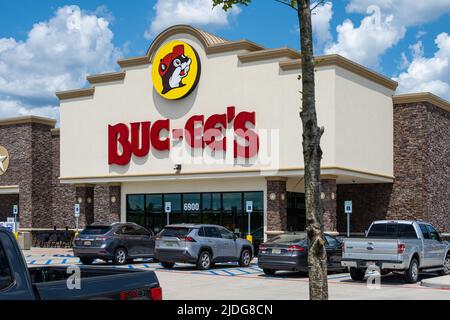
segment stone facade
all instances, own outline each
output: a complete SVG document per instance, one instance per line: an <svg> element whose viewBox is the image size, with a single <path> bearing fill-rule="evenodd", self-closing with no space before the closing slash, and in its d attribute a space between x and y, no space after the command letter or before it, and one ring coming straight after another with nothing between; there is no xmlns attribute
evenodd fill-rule
<svg viewBox="0 0 450 320"><path fill-rule="evenodd" d="M95 222L109 223L120 222L120 210L121 188L120 186L96 185L94 188L94 216Z"/></svg>
<svg viewBox="0 0 450 320"><path fill-rule="evenodd" d="M420 219L431 222L442 232L450 233L450 167L450 112L428 102L399 104L394 106L394 173L395 179L393 184L338 185L338 230L343 233L346 229L346 223L343 209L345 200L353 200L354 213L351 218L351 230L355 232L361 232L366 229L371 222L378 219Z"/></svg>
<svg viewBox="0 0 450 320"><path fill-rule="evenodd" d="M12 208L13 204L19 204L19 214L18 218L21 228L34 229L52 229L56 226L59 230L68 227L73 229L77 226L74 214L74 204L81 198L81 214L79 226L81 228L96 221L104 223L116 222L120 220L120 186L100 186L94 196L94 186L77 186L60 183L60 141L59 130L53 128L56 121L34 117L24 117L4 121L0 121L0 144L8 150L10 158L9 168L4 175L0 176L0 187L6 187L19 186L19 194L0 194L0 221L5 221L7 217L12 217ZM100 211L94 218L94 204L97 200L96 208ZM117 201L109 204L112 194L116 197ZM105 199L109 199L105 207Z"/></svg>
<svg viewBox="0 0 450 320"><path fill-rule="evenodd" d="M282 231L287 230L287 215L286 180L288 179L282 178L271 178L267 180L267 231ZM275 198L271 199L271 194Z"/></svg>
<svg viewBox="0 0 450 320"><path fill-rule="evenodd" d="M323 212L322 221L324 231L333 232L337 230L336 227L337 223L336 218L336 195L337 189L336 178L321 178L321 203Z"/></svg>

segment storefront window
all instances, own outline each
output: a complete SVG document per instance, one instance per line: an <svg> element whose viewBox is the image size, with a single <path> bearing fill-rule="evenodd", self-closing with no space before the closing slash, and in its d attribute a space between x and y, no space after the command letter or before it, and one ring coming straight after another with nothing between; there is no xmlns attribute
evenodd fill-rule
<svg viewBox="0 0 450 320"><path fill-rule="evenodd" d="M187 216L184 212L183 214L182 205L182 195L180 194L165 194L164 197L164 203L170 202L171 204L170 220L170 224L186 223L188 220L187 221Z"/></svg>
<svg viewBox="0 0 450 320"><path fill-rule="evenodd" d="M252 201L253 205L253 211L251 214L251 231L253 238L259 240L263 240L264 234L263 230L264 220L263 216L264 210L264 203L263 196L261 192L245 192L244 195L244 207L248 201ZM248 233L248 215L245 210L243 217L244 217L245 233Z"/></svg>
<svg viewBox="0 0 450 320"><path fill-rule="evenodd" d="M238 192L212 193L208 192L206 193L166 194L127 195L127 221L136 223L158 233L167 224L167 217L164 209L166 201L171 203L170 224L183 223L193 223L214 224L223 226L242 237L246 237L248 226L248 216L245 209L246 201L253 201L253 212L251 218L251 231L254 239L263 239L263 228L264 197L262 192Z"/></svg>
<svg viewBox="0 0 450 320"><path fill-rule="evenodd" d="M146 208L147 224L145 227L152 229L156 232L160 231L161 227L165 222L165 216L163 208L162 199L162 195L146 195Z"/></svg>
<svg viewBox="0 0 450 320"><path fill-rule="evenodd" d="M144 226L146 225L145 212L145 206L144 202L145 196L143 195L133 195L127 197L127 213L128 211L127 217L128 221L137 223L138 224Z"/></svg>
<svg viewBox="0 0 450 320"><path fill-rule="evenodd" d="M198 194L184 194L183 197L183 212L188 218L188 222L191 223L201 223L201 194L197 193Z"/></svg>
<svg viewBox="0 0 450 320"><path fill-rule="evenodd" d="M289 231L305 231L306 217L305 196L303 193L299 193L289 192L287 195L287 226Z"/></svg>
<svg viewBox="0 0 450 320"><path fill-rule="evenodd" d="M242 216L241 218L243 206L242 201L242 193L223 193L222 197L223 199L223 213L222 218L221 225L234 232L235 233L240 233L245 226L242 222Z"/></svg>

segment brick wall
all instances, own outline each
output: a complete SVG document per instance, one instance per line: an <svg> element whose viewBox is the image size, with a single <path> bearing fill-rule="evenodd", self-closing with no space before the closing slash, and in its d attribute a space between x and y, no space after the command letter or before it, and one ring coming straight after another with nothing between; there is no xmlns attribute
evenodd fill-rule
<svg viewBox="0 0 450 320"><path fill-rule="evenodd" d="M269 231L278 231L287 230L287 208L286 185L286 179L282 179L278 180L267 180L267 229ZM275 194L275 199L273 200L269 198L271 194ZM282 196L282 195L284 195L284 200Z"/></svg>
<svg viewBox="0 0 450 320"><path fill-rule="evenodd" d="M343 208L345 200L353 200L354 213L351 220L352 232L362 232L375 219L422 219L432 223L443 232L450 232L450 112L426 102L394 105L394 172L395 180L393 184L343 185L338 185L338 230L341 232L347 230Z"/></svg>
<svg viewBox="0 0 450 320"><path fill-rule="evenodd" d="M59 133L54 133L51 140L52 150L52 166L51 189L52 209L51 226L57 226L57 228L64 228L67 226L70 228L75 228L74 206L76 198L76 193L74 185L61 184L59 180L60 174L60 138ZM47 223L46 227L50 227Z"/></svg>
<svg viewBox="0 0 450 320"><path fill-rule="evenodd" d="M19 220L23 228L31 227L32 223L32 155L32 126L28 124L15 124L0 126L0 144L8 150L10 158L9 167L5 174L0 177L0 186L8 186L19 185L21 195L19 202ZM0 199L7 197L4 195L0 195Z"/></svg>

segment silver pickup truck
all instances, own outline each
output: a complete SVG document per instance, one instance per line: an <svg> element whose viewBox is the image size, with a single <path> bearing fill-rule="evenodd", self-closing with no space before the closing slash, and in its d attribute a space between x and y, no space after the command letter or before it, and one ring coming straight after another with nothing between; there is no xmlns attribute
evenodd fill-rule
<svg viewBox="0 0 450 320"><path fill-rule="evenodd" d="M436 272L440 275L450 274L450 244L442 240L440 235L431 224L420 221L398 221L374 221L366 233L366 238L347 238L343 240L343 255L341 263L343 267L349 267L352 280L362 281L368 268L377 267L384 274L394 271L404 272L405 281L409 283L417 283L420 272Z"/></svg>

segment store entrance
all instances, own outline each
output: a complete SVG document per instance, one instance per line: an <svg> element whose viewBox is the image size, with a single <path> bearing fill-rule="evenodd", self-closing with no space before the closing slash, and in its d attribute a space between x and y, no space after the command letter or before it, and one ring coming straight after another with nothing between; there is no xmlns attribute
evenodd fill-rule
<svg viewBox="0 0 450 320"><path fill-rule="evenodd" d="M200 223L222 225L240 237L246 237L248 230L248 215L245 210L246 201L253 201L253 209L250 226L252 235L255 240L262 241L264 236L263 228L264 222L263 218L264 214L264 193L260 191L252 192L182 193L160 194L145 194L127 195L127 221L136 223L152 230L157 233L167 224L167 217L164 211L164 204L170 201L171 207L171 212L169 216L170 224L185 223L191 223L198 224Z"/></svg>
<svg viewBox="0 0 450 320"><path fill-rule="evenodd" d="M305 196L303 193L287 192L287 227L288 231L304 231L306 226L306 213Z"/></svg>

